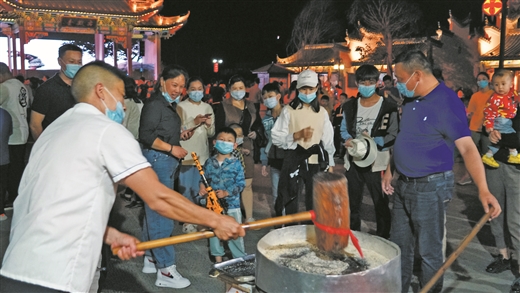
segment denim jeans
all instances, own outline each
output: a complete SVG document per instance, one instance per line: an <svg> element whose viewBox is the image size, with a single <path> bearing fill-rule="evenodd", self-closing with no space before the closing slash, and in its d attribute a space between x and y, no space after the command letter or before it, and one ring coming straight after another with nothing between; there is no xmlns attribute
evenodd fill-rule
<svg viewBox="0 0 520 293"><path fill-rule="evenodd" d="M243 237L239 237L236 239L232 239L227 241L230 250L233 258L237 258L242 257L246 255ZM224 248L220 240L216 236L209 239L211 255L216 256L224 256L225 252ZM240 208L237 208L228 210L228 215L234 218L238 223L242 223L242 216Z"/></svg>
<svg viewBox="0 0 520 293"><path fill-rule="evenodd" d="M178 182L178 191L186 198L194 203L198 204L197 200L199 197L200 183L201 177L199 172L196 166L188 165L181 165Z"/></svg>
<svg viewBox="0 0 520 293"><path fill-rule="evenodd" d="M497 117L494 122L494 130L498 131L502 134L507 134L516 133L512 126L512 120L510 119L505 118ZM494 155L498 150L500 145L495 144L491 144L490 143L489 148Z"/></svg>
<svg viewBox="0 0 520 293"><path fill-rule="evenodd" d="M402 293L409 292L410 283L412 279L415 245L420 256L422 273L419 279L421 288L432 278L443 263L443 254L442 250L443 244L445 211L448 203L452 197L454 189L454 176L452 171L447 171L443 173L437 173L416 179L410 179L400 176L395 190L390 240L398 245L401 250L401 267ZM441 277L430 292L438 292L442 290L443 279Z"/></svg>
<svg viewBox="0 0 520 293"><path fill-rule="evenodd" d="M176 169L179 167L179 161L175 158L165 153L149 149L144 149L143 154L151 165L153 170L157 173L158 178L160 182L169 188L174 189L174 177ZM143 222L143 226L142 241L146 241L169 237L171 236L174 228L174 221L168 218L166 218L154 211L145 203L145 216ZM157 248L150 251L146 251L146 255L155 259L157 268L159 269L168 267L175 264L175 251L173 246L167 246L165 247Z"/></svg>
<svg viewBox="0 0 520 293"><path fill-rule="evenodd" d="M272 188L273 202L276 202L276 199L278 195L278 187L280 176L280 170L272 167L270 168L270 172L271 184Z"/></svg>

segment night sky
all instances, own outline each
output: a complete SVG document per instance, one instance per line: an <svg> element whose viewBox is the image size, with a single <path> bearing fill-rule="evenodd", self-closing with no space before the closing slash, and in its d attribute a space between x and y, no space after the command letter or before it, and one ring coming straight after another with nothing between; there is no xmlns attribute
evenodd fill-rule
<svg viewBox="0 0 520 293"><path fill-rule="evenodd" d="M218 58L223 60L222 68L244 68L255 69L259 67L276 61L277 54L281 57L287 57L286 45L291 33L294 20L304 6L307 1L301 0L186 0L183 1L166 0L161 14L167 16L184 14L189 10L191 14L187 24L175 35L162 43L162 59L165 64L180 64L187 68L191 75L198 75L204 78L212 77L212 59ZM421 9L423 16L420 26L422 35L434 35L437 27L437 21L441 21L441 26L448 28L448 10L452 10L453 15L462 20L471 12L473 20L472 25L478 27L482 18L481 7L484 0L445 0L441 1L425 0L415 0ZM346 15L352 0L333 0L338 13L330 16L339 19L344 25L334 40L338 42L343 41L345 29L348 23Z"/></svg>

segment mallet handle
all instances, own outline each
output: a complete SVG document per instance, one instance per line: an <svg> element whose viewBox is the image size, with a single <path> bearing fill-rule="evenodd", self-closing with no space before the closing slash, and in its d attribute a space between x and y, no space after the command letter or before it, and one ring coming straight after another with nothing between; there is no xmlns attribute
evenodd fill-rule
<svg viewBox="0 0 520 293"><path fill-rule="evenodd" d="M458 257L461 253L467 246L481 229L483 226L489 219L491 215L494 211L494 207L490 207L489 212L484 215L470 232L463 240L459 246L449 257L427 284L421 289L420 293L425 293L429 291L437 281L445 272Z"/></svg>
<svg viewBox="0 0 520 293"><path fill-rule="evenodd" d="M137 250L141 251L172 245L210 238L215 236L214 231L200 231L202 232L197 232L186 234L165 238L143 242L137 244ZM296 222L309 221L311 220L311 213L308 211L300 213L277 217L265 219L243 224L241 225L244 230L257 230L269 227L287 224ZM120 248L114 248L112 251L115 256Z"/></svg>

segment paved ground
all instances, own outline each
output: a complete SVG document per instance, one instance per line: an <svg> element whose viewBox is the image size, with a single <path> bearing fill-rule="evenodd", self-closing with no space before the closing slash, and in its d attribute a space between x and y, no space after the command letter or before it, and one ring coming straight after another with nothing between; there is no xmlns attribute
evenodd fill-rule
<svg viewBox="0 0 520 293"><path fill-rule="evenodd" d="M183 292L225 292L225 285L220 280L208 277L208 273L212 265L208 251L208 243L205 239L176 246L178 270L193 284L189 288L177 290L154 287L155 275L141 273L143 259L139 258L129 261L122 261L115 259L110 261L107 281L102 292L170 292L174 291ZM494 241L487 223L483 228L445 274L445 284L443 292L509 292L509 288L514 278L512 272L504 272L500 274L489 274L485 272L485 268L492 260ZM447 213L448 247L448 254L455 250L463 239L471 230L483 214L474 185L457 186L457 192L449 206ZM139 237L142 218L142 210L124 208L126 203L118 197L115 204L113 216L111 222L121 230ZM270 181L260 175L260 166L257 164L253 187L255 194L254 215L257 220L270 217L272 206L272 199L270 195ZM370 197L366 195L363 202L363 221L362 228L364 232L375 233L375 219ZM259 239L269 232L269 228L257 231L249 231L245 238L246 252L254 253ZM10 224L10 220L0 222L0 251L2 258L7 246ZM455 167L456 174L460 176L461 170L461 164L457 163ZM182 233L178 224L173 234ZM343 172L342 167L338 166L334 171ZM417 293L417 284L413 284L413 291ZM8 211L7 216L12 217L12 211Z"/></svg>

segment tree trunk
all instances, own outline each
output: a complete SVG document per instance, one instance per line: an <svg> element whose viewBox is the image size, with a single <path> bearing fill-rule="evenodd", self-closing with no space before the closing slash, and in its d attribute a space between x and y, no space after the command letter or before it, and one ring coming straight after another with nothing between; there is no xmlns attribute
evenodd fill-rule
<svg viewBox="0 0 520 293"><path fill-rule="evenodd" d="M393 57L392 53L393 49L393 42L392 37L390 33L385 33L384 36L384 40L386 48L387 54L386 62L387 66L387 74L393 78L393 74L392 65Z"/></svg>

